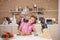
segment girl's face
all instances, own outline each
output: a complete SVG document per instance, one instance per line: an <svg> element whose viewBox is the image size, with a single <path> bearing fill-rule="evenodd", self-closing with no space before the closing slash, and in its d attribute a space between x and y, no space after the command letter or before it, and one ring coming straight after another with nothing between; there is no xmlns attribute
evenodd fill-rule
<svg viewBox="0 0 60 40"><path fill-rule="evenodd" d="M35 20L32 16L29 20L30 25L32 22L33 24Z"/></svg>

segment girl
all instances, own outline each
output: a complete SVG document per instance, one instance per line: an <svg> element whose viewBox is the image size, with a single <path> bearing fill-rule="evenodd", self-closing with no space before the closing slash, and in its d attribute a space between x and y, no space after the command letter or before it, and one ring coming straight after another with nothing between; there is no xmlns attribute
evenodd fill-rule
<svg viewBox="0 0 60 40"><path fill-rule="evenodd" d="M23 22L22 22L18 31L20 34L21 35L30 35L32 33L32 29L35 35L36 32L36 28L35 30L34 24L36 23L37 18L35 16L31 16L31 17L28 22L29 23Z"/></svg>

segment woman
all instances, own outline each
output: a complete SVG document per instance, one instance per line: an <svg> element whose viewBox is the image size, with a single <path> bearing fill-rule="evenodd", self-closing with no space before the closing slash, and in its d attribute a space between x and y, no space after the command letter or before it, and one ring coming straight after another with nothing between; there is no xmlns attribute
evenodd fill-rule
<svg viewBox="0 0 60 40"><path fill-rule="evenodd" d="M18 28L18 30L22 22L26 22L27 23L29 19L30 19L32 15L30 14L28 14L25 18L23 17L20 18L18 25L19 25Z"/></svg>

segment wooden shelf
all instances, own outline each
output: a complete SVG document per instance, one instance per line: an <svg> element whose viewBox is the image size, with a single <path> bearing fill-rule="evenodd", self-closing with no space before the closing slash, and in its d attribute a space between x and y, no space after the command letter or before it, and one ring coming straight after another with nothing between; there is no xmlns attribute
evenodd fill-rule
<svg viewBox="0 0 60 40"><path fill-rule="evenodd" d="M21 11L10 11L8 12L15 13L21 13Z"/></svg>
<svg viewBox="0 0 60 40"><path fill-rule="evenodd" d="M10 11L8 12L15 13L21 13L23 11ZM34 13L42 12L44 11L28 11Z"/></svg>
<svg viewBox="0 0 60 40"><path fill-rule="evenodd" d="M22 11L8 11L12 13L13 14L17 14L15 15L21 14ZM36 13L43 12L44 15L44 11L28 11L35 14Z"/></svg>

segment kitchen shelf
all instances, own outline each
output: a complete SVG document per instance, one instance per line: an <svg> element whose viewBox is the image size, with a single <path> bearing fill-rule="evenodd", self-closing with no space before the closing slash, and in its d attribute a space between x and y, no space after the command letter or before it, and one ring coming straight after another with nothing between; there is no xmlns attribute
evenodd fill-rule
<svg viewBox="0 0 60 40"><path fill-rule="evenodd" d="M21 14L22 11L8 11L14 14ZM36 13L43 12L44 15L44 11L28 11L35 14Z"/></svg>
<svg viewBox="0 0 60 40"><path fill-rule="evenodd" d="M15 13L21 13L23 11L10 11L8 12ZM34 13L42 12L44 11L28 11Z"/></svg>
<svg viewBox="0 0 60 40"><path fill-rule="evenodd" d="M8 12L17 13L21 13L23 11L14 11L4 10L0 10L0 12ZM59 10L45 10L44 13L45 11L48 12L54 11L54 12ZM38 12L38 11L29 11L34 13L35 12L35 13ZM41 12L40 10L39 12Z"/></svg>
<svg viewBox="0 0 60 40"><path fill-rule="evenodd" d="M23 11L10 11L8 12L15 13L21 13Z"/></svg>

